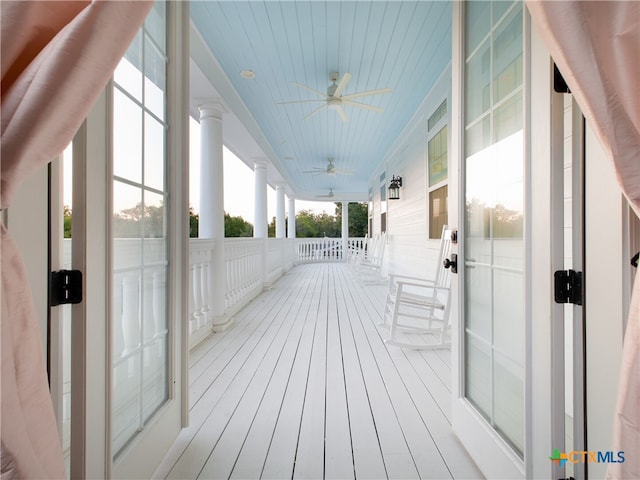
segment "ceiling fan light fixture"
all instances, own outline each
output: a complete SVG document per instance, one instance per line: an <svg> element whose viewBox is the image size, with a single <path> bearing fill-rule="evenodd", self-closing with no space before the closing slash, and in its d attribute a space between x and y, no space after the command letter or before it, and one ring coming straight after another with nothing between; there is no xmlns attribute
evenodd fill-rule
<svg viewBox="0 0 640 480"><path fill-rule="evenodd" d="M256 76L255 72L254 72L251 70L242 70L239 75L245 79L254 79Z"/></svg>
<svg viewBox="0 0 640 480"><path fill-rule="evenodd" d="M335 111L339 109L341 105L341 103L340 99L336 98L331 98L327 100L327 105L330 110L334 110Z"/></svg>

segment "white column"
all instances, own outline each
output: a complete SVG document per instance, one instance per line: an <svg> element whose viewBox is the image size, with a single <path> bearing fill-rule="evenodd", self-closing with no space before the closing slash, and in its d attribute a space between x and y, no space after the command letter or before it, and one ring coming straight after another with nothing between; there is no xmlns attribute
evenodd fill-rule
<svg viewBox="0 0 640 480"><path fill-rule="evenodd" d="M278 184L276 187L276 238L285 238L285 203L284 199L285 195L285 186L282 184Z"/></svg>
<svg viewBox="0 0 640 480"><path fill-rule="evenodd" d="M267 173L266 168L267 166L265 161L260 160L254 162L255 195L254 214L254 237L263 239L262 245L261 266L261 275L263 284L266 288L267 280L267 257L268 253L267 242L268 238L267 205Z"/></svg>
<svg viewBox="0 0 640 480"><path fill-rule="evenodd" d="M346 261L347 259L348 247L349 227L348 206L348 202L342 201L342 241L343 247L342 249L343 255L342 259Z"/></svg>
<svg viewBox="0 0 640 480"><path fill-rule="evenodd" d="M254 238L267 238L268 234L267 209L267 175L266 168L267 166L265 161L256 161L254 164L255 186L254 231Z"/></svg>
<svg viewBox="0 0 640 480"><path fill-rule="evenodd" d="M225 309L226 277L225 272L224 247L224 196L222 116L225 110L222 104L216 100L199 107L201 131L201 154L199 238L215 239L215 245L212 254L208 275L208 289L210 304L209 315L215 328L227 321L224 315Z"/></svg>
<svg viewBox="0 0 640 480"><path fill-rule="evenodd" d="M296 238L296 224L295 201L295 197L288 197L288 225L287 238Z"/></svg>
<svg viewBox="0 0 640 480"><path fill-rule="evenodd" d="M225 108L218 102L214 101L199 107L200 115L201 140L200 179L199 238L224 238L224 207L223 162L222 116Z"/></svg>

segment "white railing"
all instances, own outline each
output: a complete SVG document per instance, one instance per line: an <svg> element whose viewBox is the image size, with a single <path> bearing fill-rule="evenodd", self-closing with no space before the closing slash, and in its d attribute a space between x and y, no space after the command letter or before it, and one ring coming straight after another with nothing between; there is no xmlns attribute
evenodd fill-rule
<svg viewBox="0 0 640 480"><path fill-rule="evenodd" d="M347 260L350 261L352 257L360 254L366 250L368 237L349 237L347 245L347 256L348 256Z"/></svg>
<svg viewBox="0 0 640 480"><path fill-rule="evenodd" d="M237 238L233 239L225 239L224 243L225 253L225 270L226 274L225 297L225 312L229 315L237 311L262 291L263 287L262 261L263 257L263 247L264 243L262 239L246 238Z"/></svg>
<svg viewBox="0 0 640 480"><path fill-rule="evenodd" d="M267 286L272 284L296 264L314 262L337 262L346 261L343 239L337 238L265 239L249 238L226 238L224 242L224 317L229 318L259 294ZM141 252L140 239L115 239L114 244L113 310L116 314L113 343L115 353L127 352L141 344L138 322L132 320L140 308L138 292L142 289L149 293L143 297L150 303L146 311L151 312L144 325L145 337L166 334L166 329L156 321L166 308L166 299L157 293L164 291L166 263L160 260L167 244L161 239L145 239L145 262L152 260L145 270L145 278L141 278L138 266ZM218 310L213 305L214 289L219 287L214 279L213 270L214 251L218 246L213 239L189 239L189 303L188 320L191 347L208 335L214 327L214 311ZM347 254L364 248L365 238L349 238L347 242ZM70 239L65 244L65 258L70 261Z"/></svg>
<svg viewBox="0 0 640 480"><path fill-rule="evenodd" d="M190 337L201 329L212 324L212 316L210 315L211 293L209 288L210 282L211 263L215 246L215 240L209 239L191 239L189 243L189 312L188 319Z"/></svg>
<svg viewBox="0 0 640 480"><path fill-rule="evenodd" d="M343 240L340 238L305 238L296 240L297 263L320 262L324 262L343 261Z"/></svg>

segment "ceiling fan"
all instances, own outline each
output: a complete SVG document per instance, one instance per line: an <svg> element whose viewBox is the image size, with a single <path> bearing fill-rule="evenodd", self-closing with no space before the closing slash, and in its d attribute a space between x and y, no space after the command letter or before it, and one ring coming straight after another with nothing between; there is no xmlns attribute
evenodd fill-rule
<svg viewBox="0 0 640 480"><path fill-rule="evenodd" d="M353 175L353 170L343 169L337 169L334 164L334 158L328 158L328 162L327 166L322 168L318 167L313 167L313 170L307 170L302 173L313 173L314 175L325 174L332 176L339 174L349 175Z"/></svg>
<svg viewBox="0 0 640 480"><path fill-rule="evenodd" d="M329 191L330 192L326 195L316 195L317 198L333 198L334 196L333 188L330 188Z"/></svg>
<svg viewBox="0 0 640 480"><path fill-rule="evenodd" d="M310 91L323 98L315 100L308 100L281 102L279 104L307 103L316 102L325 102L325 103L304 117L305 120L311 117L323 109L328 108L336 111L344 123L348 118L343 108L344 105L365 109L377 112L383 112L382 108L358 102L353 101L354 99L369 96L391 93L391 88L384 88L354 93L346 95L342 94L351 78L351 73L344 73L340 79L338 72L331 72L329 78L332 83L327 89L326 94L310 87L296 82L292 82L293 85Z"/></svg>

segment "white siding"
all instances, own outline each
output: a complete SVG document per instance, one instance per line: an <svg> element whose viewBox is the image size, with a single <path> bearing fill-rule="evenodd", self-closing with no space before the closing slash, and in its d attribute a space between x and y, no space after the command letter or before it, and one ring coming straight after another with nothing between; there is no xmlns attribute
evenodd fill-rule
<svg viewBox="0 0 640 480"><path fill-rule="evenodd" d="M385 250L384 271L424 276L433 275L439 248L439 240L429 240L429 232L427 145L427 120L446 98L448 107L447 124L450 124L451 70L449 64L438 80L387 156L381 168L375 172L369 181L374 193L373 234L380 233L380 174L385 170L387 187L393 175L401 176L403 181L399 200L387 201L387 245Z"/></svg>

